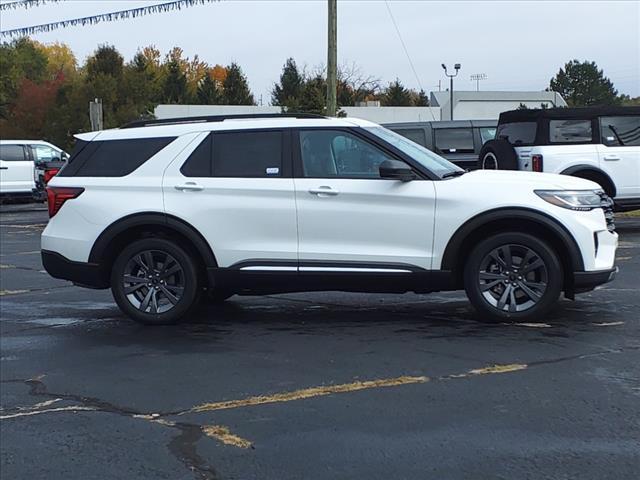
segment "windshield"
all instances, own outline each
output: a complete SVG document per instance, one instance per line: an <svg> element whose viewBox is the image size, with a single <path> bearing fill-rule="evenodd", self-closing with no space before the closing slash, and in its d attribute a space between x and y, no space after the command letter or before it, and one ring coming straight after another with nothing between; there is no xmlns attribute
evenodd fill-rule
<svg viewBox="0 0 640 480"><path fill-rule="evenodd" d="M364 129L382 139L397 148L432 172L441 177L448 173L458 171L462 172L463 170L447 160L424 147L406 138L401 135L378 125L377 127L364 127Z"/></svg>

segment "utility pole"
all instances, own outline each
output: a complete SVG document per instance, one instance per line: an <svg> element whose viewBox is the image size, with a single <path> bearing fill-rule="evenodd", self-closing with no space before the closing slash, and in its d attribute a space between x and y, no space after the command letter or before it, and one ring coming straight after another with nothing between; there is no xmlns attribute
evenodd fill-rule
<svg viewBox="0 0 640 480"><path fill-rule="evenodd" d="M458 74L462 64L456 63L454 66L455 74L450 74L447 72L447 68L444 63L441 65L445 72L445 75L450 78L450 120L453 120L453 109L454 105L453 86L453 80Z"/></svg>
<svg viewBox="0 0 640 480"><path fill-rule="evenodd" d="M487 76L485 73L482 73L478 74L473 74L469 77L472 81L476 81L477 90L475 91L479 91L479 81L484 80L488 77Z"/></svg>
<svg viewBox="0 0 640 480"><path fill-rule="evenodd" d="M326 112L328 116L335 116L337 111L337 0L328 0L328 50L327 73L327 99Z"/></svg>

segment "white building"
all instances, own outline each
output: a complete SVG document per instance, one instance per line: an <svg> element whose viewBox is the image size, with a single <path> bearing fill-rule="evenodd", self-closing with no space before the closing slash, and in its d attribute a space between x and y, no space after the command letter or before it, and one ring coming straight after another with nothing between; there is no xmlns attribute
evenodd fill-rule
<svg viewBox="0 0 640 480"><path fill-rule="evenodd" d="M565 106L567 104L557 92L526 92L454 91L454 105L453 112L454 120L496 120L501 112L516 109L522 104L530 108L540 108L543 103L547 108ZM370 106L341 107L347 116L365 119L378 123L389 123L450 120L450 98L448 91L431 92L431 107L392 107ZM276 113L281 111L280 107L274 106L198 105L159 105L154 112L157 119L213 115Z"/></svg>

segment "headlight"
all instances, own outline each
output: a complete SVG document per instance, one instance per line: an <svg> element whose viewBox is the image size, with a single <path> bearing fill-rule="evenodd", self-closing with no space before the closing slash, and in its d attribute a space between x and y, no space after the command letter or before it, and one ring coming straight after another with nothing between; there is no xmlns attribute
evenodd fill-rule
<svg viewBox="0 0 640 480"><path fill-rule="evenodd" d="M560 207L578 211L587 211L601 207L602 199L600 195L603 191L597 190L534 190L537 195L546 201Z"/></svg>

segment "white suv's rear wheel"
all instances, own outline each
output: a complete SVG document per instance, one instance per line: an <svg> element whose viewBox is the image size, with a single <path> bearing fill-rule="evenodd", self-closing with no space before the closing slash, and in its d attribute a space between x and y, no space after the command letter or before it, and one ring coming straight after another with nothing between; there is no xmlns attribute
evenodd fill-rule
<svg viewBox="0 0 640 480"><path fill-rule="evenodd" d="M137 240L124 249L115 262L111 277L111 285L114 298L123 312L135 320L149 324L168 324L175 323L184 317L197 302L199 290L197 270L190 255L171 241L157 238Z"/></svg>
<svg viewBox="0 0 640 480"><path fill-rule="evenodd" d="M518 233L502 233L490 237L479 244L471 253L465 267L464 276L465 289L471 302L484 319L492 321L533 319L540 320L542 315L556 302L562 289L563 281L562 267L556 252L543 241L530 235Z"/></svg>

